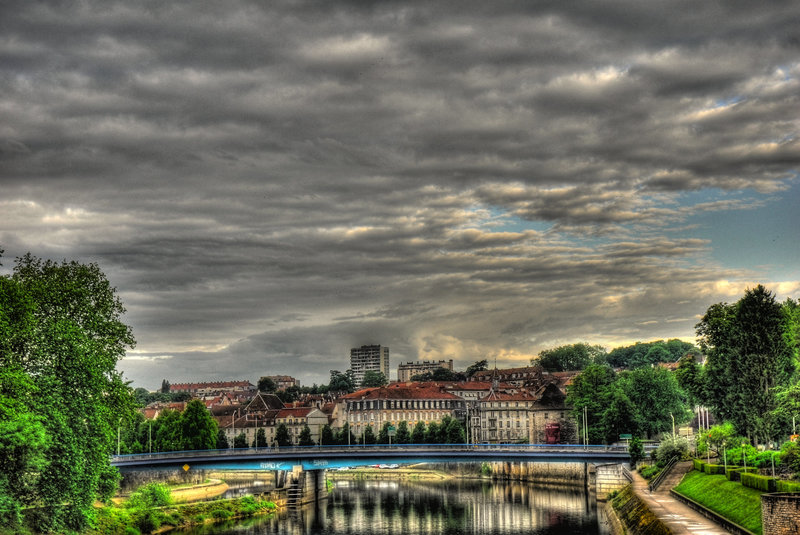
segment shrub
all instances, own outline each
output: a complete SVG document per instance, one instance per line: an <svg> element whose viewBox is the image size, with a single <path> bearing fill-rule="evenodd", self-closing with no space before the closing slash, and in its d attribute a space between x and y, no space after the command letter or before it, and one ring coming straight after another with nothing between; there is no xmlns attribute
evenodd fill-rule
<svg viewBox="0 0 800 535"><path fill-rule="evenodd" d="M776 492L800 492L800 482L791 481L787 480L776 480Z"/></svg>
<svg viewBox="0 0 800 535"><path fill-rule="evenodd" d="M743 473L741 475L741 484L744 486L765 492L775 492L776 488L776 482L775 478L751 473Z"/></svg>
<svg viewBox="0 0 800 535"><path fill-rule="evenodd" d="M790 441L783 444L778 459L781 465L789 468L793 473L800 473L800 443Z"/></svg>
<svg viewBox="0 0 800 535"><path fill-rule="evenodd" d="M698 471L700 472L704 472L705 462L700 460L701 459L693 459L693 468Z"/></svg>
<svg viewBox="0 0 800 535"><path fill-rule="evenodd" d="M662 464L667 462L674 457L681 459L688 456L689 448L688 440L684 437L676 435L667 435L662 440L656 452L655 459Z"/></svg>
<svg viewBox="0 0 800 535"><path fill-rule="evenodd" d="M749 467L745 468L739 468L728 468L726 473L726 477L731 481L738 482L741 480L741 473L757 473L757 469Z"/></svg>
<svg viewBox="0 0 800 535"><path fill-rule="evenodd" d="M714 464L705 464L704 469L704 473L711 475L725 474L726 470L724 465Z"/></svg>
<svg viewBox="0 0 800 535"><path fill-rule="evenodd" d="M126 508L147 509L166 506L172 503L171 492L167 486L161 483L151 483L140 488L135 492L131 496L124 504Z"/></svg>
<svg viewBox="0 0 800 535"><path fill-rule="evenodd" d="M162 525L159 516L153 511L144 510L137 515L135 522L136 527L143 533L150 533L157 530Z"/></svg>
<svg viewBox="0 0 800 535"><path fill-rule="evenodd" d="M233 513L226 509L218 508L211 511L211 515L214 519L221 520L226 520L232 517Z"/></svg>
<svg viewBox="0 0 800 535"><path fill-rule="evenodd" d="M661 470L661 467L655 465L651 466L647 465L642 465L639 470L640 475L645 479L649 480L656 476Z"/></svg>

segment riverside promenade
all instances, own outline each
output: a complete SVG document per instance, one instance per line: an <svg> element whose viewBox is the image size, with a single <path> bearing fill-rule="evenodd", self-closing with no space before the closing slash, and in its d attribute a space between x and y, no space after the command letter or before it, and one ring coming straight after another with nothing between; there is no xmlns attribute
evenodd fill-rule
<svg viewBox="0 0 800 535"><path fill-rule="evenodd" d="M666 524L674 535L730 535L731 533L671 496L669 490L679 483L685 473L691 469L691 463L680 463L673 468L669 477L665 480L657 491L651 493L648 489L648 482L636 472L632 472L633 480L632 485L637 495L646 502L653 514Z"/></svg>

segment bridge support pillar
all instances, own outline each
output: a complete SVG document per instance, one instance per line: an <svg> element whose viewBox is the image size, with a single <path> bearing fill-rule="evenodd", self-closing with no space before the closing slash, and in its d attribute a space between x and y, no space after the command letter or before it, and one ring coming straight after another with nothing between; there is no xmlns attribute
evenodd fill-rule
<svg viewBox="0 0 800 535"><path fill-rule="evenodd" d="M624 474L624 465L619 463L612 464L598 465L596 468L596 495L598 500L605 500L608 494L620 490L630 482Z"/></svg>
<svg viewBox="0 0 800 535"><path fill-rule="evenodd" d="M325 470L304 470L301 464L293 467L292 472L288 473L287 499L290 506L295 506L303 504L316 502L327 497L327 488L326 483Z"/></svg>

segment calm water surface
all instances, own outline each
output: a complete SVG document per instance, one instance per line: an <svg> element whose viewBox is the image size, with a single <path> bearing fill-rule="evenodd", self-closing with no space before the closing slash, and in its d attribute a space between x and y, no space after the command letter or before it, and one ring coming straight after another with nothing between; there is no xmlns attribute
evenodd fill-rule
<svg viewBox="0 0 800 535"><path fill-rule="evenodd" d="M486 482L456 480L441 483L380 481L338 481L328 499L297 512L288 512L269 519L259 518L233 524L223 524L182 532L187 535L258 534L315 535L369 535L462 534L531 535L592 534L607 535L609 532L602 518L598 519L595 499L582 492L544 489L518 483Z"/></svg>

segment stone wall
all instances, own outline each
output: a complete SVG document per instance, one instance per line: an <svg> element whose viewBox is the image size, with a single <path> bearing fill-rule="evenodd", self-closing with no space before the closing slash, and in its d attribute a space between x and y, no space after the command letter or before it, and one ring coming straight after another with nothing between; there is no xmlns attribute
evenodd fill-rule
<svg viewBox="0 0 800 535"><path fill-rule="evenodd" d="M594 489L595 465L584 463L554 462L512 462L457 463L430 463L422 466L426 468L435 469L447 473L455 474L461 477L472 477L489 476L495 479L522 481L543 485L555 485Z"/></svg>
<svg viewBox="0 0 800 535"><path fill-rule="evenodd" d="M800 533L800 493L776 493L772 494L763 494L761 498L762 517L763 535L795 535Z"/></svg>
<svg viewBox="0 0 800 535"><path fill-rule="evenodd" d="M622 464L606 464L596 466L596 495L598 500L604 500L608 495L621 489L631 482L624 476L623 470L624 468Z"/></svg>

